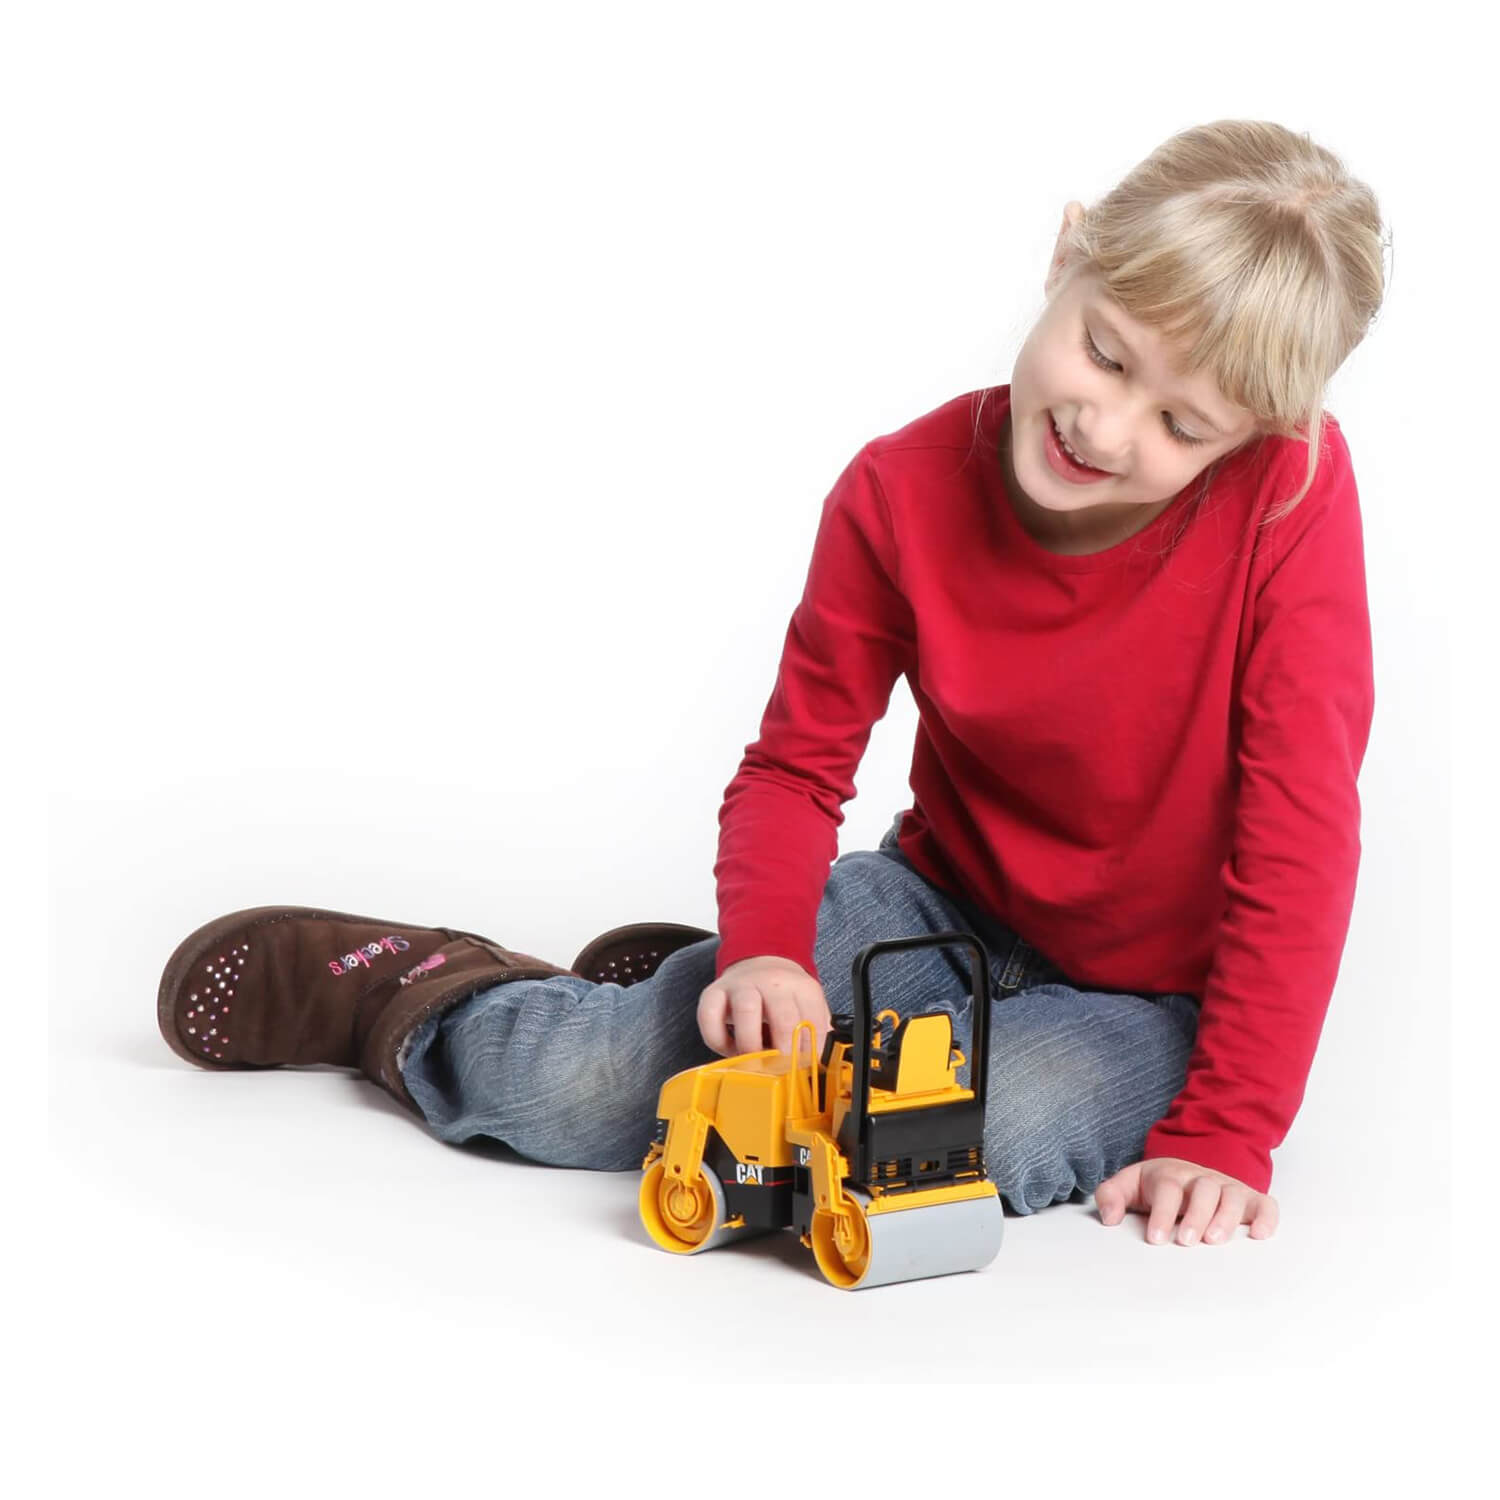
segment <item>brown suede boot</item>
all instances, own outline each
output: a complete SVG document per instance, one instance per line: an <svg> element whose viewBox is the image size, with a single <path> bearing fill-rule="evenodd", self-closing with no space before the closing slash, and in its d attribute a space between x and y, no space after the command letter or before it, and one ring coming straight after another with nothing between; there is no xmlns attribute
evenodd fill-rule
<svg viewBox="0 0 1500 1500"><path fill-rule="evenodd" d="M181 943L166 965L159 989L158 1020L163 1036L177 1054L204 1068L227 1069L325 1063L357 1068L419 1117L421 1112L403 1085L396 1059L403 1041L419 1023L487 987L518 979L570 974L568 970L469 932L407 925L325 910L285 906L250 909L232 913L202 926Z"/></svg>
<svg viewBox="0 0 1500 1500"><path fill-rule="evenodd" d="M611 929L585 945L573 962L571 971L596 983L615 983L628 987L650 977L667 957L681 948L714 936L713 932L693 926L671 923L637 923Z"/></svg>

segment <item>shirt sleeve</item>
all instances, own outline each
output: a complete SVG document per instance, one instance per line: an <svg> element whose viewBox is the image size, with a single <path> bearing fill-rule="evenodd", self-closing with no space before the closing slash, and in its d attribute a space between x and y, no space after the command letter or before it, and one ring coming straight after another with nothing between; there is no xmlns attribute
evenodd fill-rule
<svg viewBox="0 0 1500 1500"><path fill-rule="evenodd" d="M867 445L845 467L824 502L804 591L788 626L777 676L756 740L750 744L722 800L716 872L720 937L716 974L743 958L767 954L791 958L818 978L813 955L817 912L836 850L843 805L855 795L854 776L874 726L886 711L894 684L912 659L915 636L912 613L897 584L897 555L889 508Z"/></svg>
<svg viewBox="0 0 1500 1500"><path fill-rule="evenodd" d="M1227 1174L1262 1192L1270 1190L1272 1150L1281 1144L1301 1104L1347 937L1361 851L1358 775L1367 745L1374 707L1373 666L1361 519L1354 473L1342 434L1330 418L1313 484L1296 509L1267 529L1265 572L1254 597L1252 641L1236 698L1238 787L1232 850L1221 871L1226 902L1202 999L1198 1030L1183 1089L1146 1138L1144 1157L1177 1157ZM1296 444L1271 500L1295 492L1305 472L1306 448Z"/></svg>

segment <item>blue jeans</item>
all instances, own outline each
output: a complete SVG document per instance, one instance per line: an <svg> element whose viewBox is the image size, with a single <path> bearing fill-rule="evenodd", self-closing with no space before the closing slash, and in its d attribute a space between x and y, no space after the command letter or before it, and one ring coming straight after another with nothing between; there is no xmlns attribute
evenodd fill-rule
<svg viewBox="0 0 1500 1500"><path fill-rule="evenodd" d="M962 929L981 940L989 956L992 1002L985 1150L987 1171L1009 1206L1021 1215L1092 1191L1101 1181L1142 1156L1146 1134L1181 1089L1197 1029L1198 1001L1190 995L1104 992L1072 985L1058 966L995 920L928 882L895 847L899 816L876 850L848 852L833 863L817 917L815 959L832 1014L852 1015L851 965L858 950L877 939ZM627 988L566 975L513 981L477 993L413 1031L401 1062L403 1080L435 1135L449 1143L489 1136L543 1164L604 1170L639 1170L654 1129L659 1090L669 1076L717 1058L700 1037L696 1014L701 992L713 982L718 936L671 953L652 976ZM871 1005L905 1014L941 1008L952 1015L954 1043L967 1054L972 1001L968 951L948 945L887 955L871 971Z"/></svg>

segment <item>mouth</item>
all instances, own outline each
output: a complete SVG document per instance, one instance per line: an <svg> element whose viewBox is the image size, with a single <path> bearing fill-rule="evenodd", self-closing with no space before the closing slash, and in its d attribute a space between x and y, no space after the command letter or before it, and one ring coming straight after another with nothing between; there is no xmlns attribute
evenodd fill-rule
<svg viewBox="0 0 1500 1500"><path fill-rule="evenodd" d="M1107 477L1111 472L1091 462L1074 446L1070 444L1061 430L1053 413L1049 411L1048 416L1057 442L1067 456L1086 472Z"/></svg>

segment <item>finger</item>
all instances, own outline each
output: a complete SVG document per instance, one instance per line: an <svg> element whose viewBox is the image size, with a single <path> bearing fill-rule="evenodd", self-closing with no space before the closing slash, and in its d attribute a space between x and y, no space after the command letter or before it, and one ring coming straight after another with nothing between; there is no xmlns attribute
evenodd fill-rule
<svg viewBox="0 0 1500 1500"><path fill-rule="evenodd" d="M728 995L726 990L716 985L706 989L700 999L698 1010L698 1021L700 1032L706 1045L713 1051L722 1056L728 1055L731 1045L726 1026L728 1007Z"/></svg>
<svg viewBox="0 0 1500 1500"><path fill-rule="evenodd" d="M1183 1186L1174 1178L1164 1173L1155 1174L1150 1189L1151 1204L1147 1227L1147 1242L1160 1244L1168 1241L1173 1226L1176 1222L1183 1196Z"/></svg>
<svg viewBox="0 0 1500 1500"><path fill-rule="evenodd" d="M803 1017L813 1022L815 1051L820 1054L824 1040L832 1026L831 1013L821 988L812 1000L804 1006Z"/></svg>
<svg viewBox="0 0 1500 1500"><path fill-rule="evenodd" d="M764 996L765 1024L770 1034L770 1045L780 1051L789 1053L791 1049L793 1030L801 1015L795 996L789 990L768 989Z"/></svg>
<svg viewBox="0 0 1500 1500"><path fill-rule="evenodd" d="M1202 1175L1193 1184L1189 1194L1187 1206L1177 1233L1178 1243L1185 1246L1194 1244L1201 1235L1227 1189L1218 1179Z"/></svg>
<svg viewBox="0 0 1500 1500"><path fill-rule="evenodd" d="M793 1060L795 1065L804 1069L810 1065L816 1067L818 1055L816 1039L816 1028L815 1025L813 1039L808 1039L794 1028L793 1033Z"/></svg>
<svg viewBox="0 0 1500 1500"><path fill-rule="evenodd" d="M1137 1194L1142 1163L1133 1163L1097 1186L1094 1193L1096 1206L1102 1222L1108 1225L1117 1224L1123 1220L1128 1207Z"/></svg>
<svg viewBox="0 0 1500 1500"><path fill-rule="evenodd" d="M1275 1199L1269 1195L1256 1195L1259 1201L1247 1207L1246 1217L1253 1217L1249 1232L1250 1238L1261 1239L1270 1237L1275 1231L1279 1222L1279 1209Z"/></svg>
<svg viewBox="0 0 1500 1500"><path fill-rule="evenodd" d="M739 986L730 990L730 1008L734 1034L734 1052L742 1054L763 1050L763 1002L761 992L753 986Z"/></svg>
<svg viewBox="0 0 1500 1500"><path fill-rule="evenodd" d="M1244 1190L1226 1186L1221 1196L1219 1206L1203 1235L1203 1242L1207 1244L1219 1244L1233 1238L1236 1229L1242 1221L1248 1194Z"/></svg>

